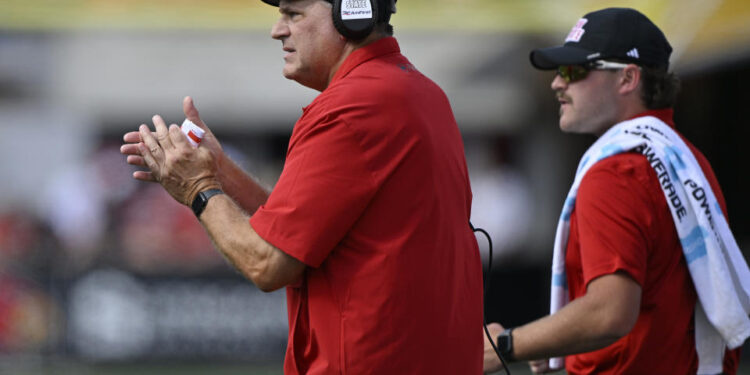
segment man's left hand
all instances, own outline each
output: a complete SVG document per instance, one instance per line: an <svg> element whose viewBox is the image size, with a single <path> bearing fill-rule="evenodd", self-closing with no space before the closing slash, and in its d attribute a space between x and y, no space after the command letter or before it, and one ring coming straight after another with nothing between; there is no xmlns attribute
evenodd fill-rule
<svg viewBox="0 0 750 375"><path fill-rule="evenodd" d="M216 164L212 158L211 152L204 147L193 148L189 143L177 124L173 124L168 128L163 120L158 114L152 118L156 131L154 136L147 125L143 124L138 128L142 142L138 143L138 150L154 179L161 184L174 199L185 205L190 205L199 192L209 189L221 187L216 177Z"/></svg>

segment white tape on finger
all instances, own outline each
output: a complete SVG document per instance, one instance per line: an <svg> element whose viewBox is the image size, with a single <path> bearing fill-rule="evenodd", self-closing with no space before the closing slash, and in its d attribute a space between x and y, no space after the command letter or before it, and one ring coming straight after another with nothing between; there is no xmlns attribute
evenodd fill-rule
<svg viewBox="0 0 750 375"><path fill-rule="evenodd" d="M194 147L198 147L205 133L203 129L199 127L189 120L185 119L181 126L181 131L186 135L188 140Z"/></svg>

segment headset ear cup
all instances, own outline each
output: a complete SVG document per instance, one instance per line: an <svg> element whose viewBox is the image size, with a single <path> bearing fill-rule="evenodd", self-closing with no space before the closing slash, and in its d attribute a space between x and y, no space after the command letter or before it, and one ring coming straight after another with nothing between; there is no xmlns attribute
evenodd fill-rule
<svg viewBox="0 0 750 375"><path fill-rule="evenodd" d="M342 0L333 0L333 4L332 17L334 26L341 35L348 38L347 33L346 27L343 22L341 11Z"/></svg>
<svg viewBox="0 0 750 375"><path fill-rule="evenodd" d="M355 2L368 2L372 11L371 18L349 19L344 19L342 15L342 6L344 6L343 2L352 0L334 0L332 14L333 24L339 33L348 39L355 40L360 40L368 36L372 31L379 17L379 8L377 0L353 0Z"/></svg>

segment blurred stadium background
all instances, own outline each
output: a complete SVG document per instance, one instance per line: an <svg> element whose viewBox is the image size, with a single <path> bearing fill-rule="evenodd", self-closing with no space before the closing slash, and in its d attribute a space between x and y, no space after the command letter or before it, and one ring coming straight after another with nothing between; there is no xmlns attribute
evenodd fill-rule
<svg viewBox="0 0 750 375"><path fill-rule="evenodd" d="M160 113L170 122L181 123L181 97L192 95L205 120L239 163L271 187L279 174L293 122L316 93L281 77L282 56L279 44L268 36L277 11L255 0L0 0L0 311L0 373L19 374L199 374L280 374L287 328L283 290L265 295L237 275L214 250L189 210L176 204L156 186L136 183L118 151L121 135ZM531 48L560 43L576 20L586 12L607 6L637 7L661 26L674 46L673 67L684 80L676 115L678 126L711 160L728 200L731 226L746 256L750 245L750 185L742 151L750 134L746 110L750 95L750 3L745 0L600 1L582 0L401 0L392 22L403 51L417 67L443 87L452 102L464 138L474 193L473 222L493 234L495 256L487 302L487 318L512 326L546 315L552 239L557 218L578 159L592 138L559 134L556 121L556 102L548 87L553 74L534 71L527 60ZM746 346L743 373L750 374L750 354ZM516 365L514 373L524 373L524 366Z"/></svg>

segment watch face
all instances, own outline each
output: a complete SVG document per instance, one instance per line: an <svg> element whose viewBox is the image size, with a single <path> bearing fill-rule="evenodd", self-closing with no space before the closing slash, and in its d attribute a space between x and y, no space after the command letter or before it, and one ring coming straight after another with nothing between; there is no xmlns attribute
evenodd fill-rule
<svg viewBox="0 0 750 375"><path fill-rule="evenodd" d="M208 189L210 190L203 191L198 194L195 199L191 205L192 210L198 218L205 208L209 199L215 195L224 193L219 189Z"/></svg>
<svg viewBox="0 0 750 375"><path fill-rule="evenodd" d="M497 341L497 346L499 351L504 354L509 353L512 349L512 340L510 336L510 332L508 331L504 331L498 336Z"/></svg>
<svg viewBox="0 0 750 375"><path fill-rule="evenodd" d="M498 337L498 340L497 345L499 350L504 353L505 352L507 351L508 343L507 336L503 335L502 335Z"/></svg>
<svg viewBox="0 0 750 375"><path fill-rule="evenodd" d="M199 193L197 197L196 197L191 205L191 207L195 215L198 216L202 213L203 209L205 206L206 202L205 197L202 192L200 193Z"/></svg>

